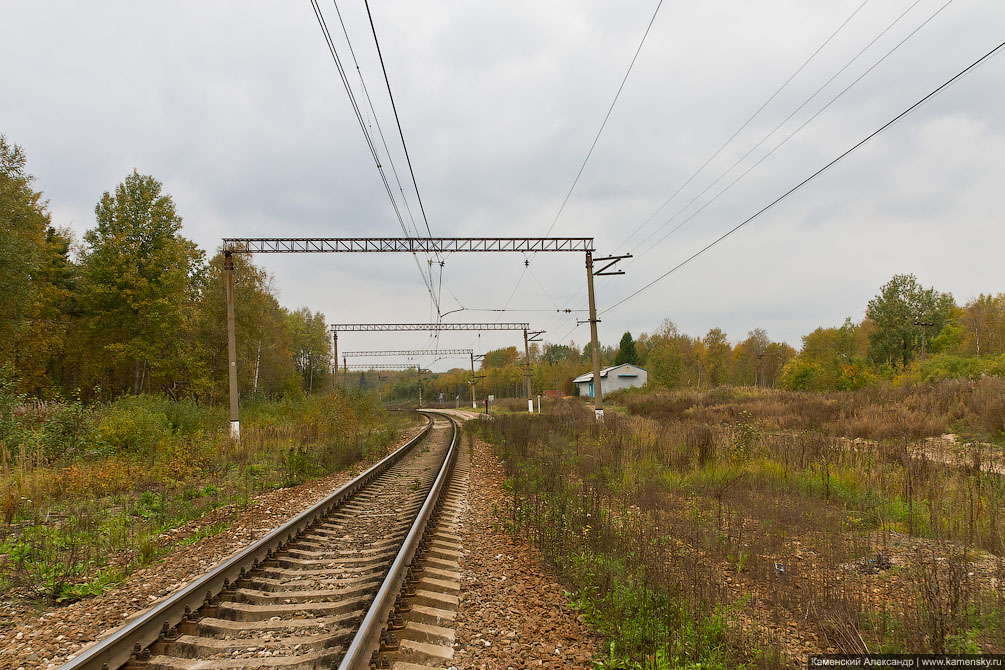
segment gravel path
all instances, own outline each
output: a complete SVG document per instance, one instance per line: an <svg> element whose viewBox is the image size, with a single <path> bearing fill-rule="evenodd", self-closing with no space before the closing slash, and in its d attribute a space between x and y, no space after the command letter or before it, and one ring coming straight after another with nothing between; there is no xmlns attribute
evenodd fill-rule
<svg viewBox="0 0 1005 670"><path fill-rule="evenodd" d="M504 495L501 487L504 477L501 465L486 444L475 438L468 496L468 516L463 531L462 587L456 624L457 630L453 667L492 670L527 668L590 668L597 643L569 606L561 585L533 547L493 527L498 521L495 510L501 509ZM469 448L465 436L463 449Z"/></svg>

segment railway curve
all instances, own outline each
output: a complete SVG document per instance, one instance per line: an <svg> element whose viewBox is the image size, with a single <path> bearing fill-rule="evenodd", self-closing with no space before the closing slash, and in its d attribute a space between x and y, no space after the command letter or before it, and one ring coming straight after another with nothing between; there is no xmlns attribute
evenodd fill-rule
<svg viewBox="0 0 1005 670"><path fill-rule="evenodd" d="M419 435L310 508L194 580L146 612L66 662L59 670L248 670L253 669L312 670L316 668L361 669L390 666L389 654L401 648L395 632L405 627L402 617L408 615L430 546L425 534L434 526L458 458L460 430L454 417L425 411L427 425Z"/></svg>

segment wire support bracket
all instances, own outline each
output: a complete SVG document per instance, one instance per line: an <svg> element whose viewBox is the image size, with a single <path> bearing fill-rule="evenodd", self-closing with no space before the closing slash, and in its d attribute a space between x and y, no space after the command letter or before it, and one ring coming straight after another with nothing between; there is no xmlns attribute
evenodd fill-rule
<svg viewBox="0 0 1005 670"><path fill-rule="evenodd" d="M632 258L632 254L624 254L624 255L595 258L593 260L595 264L602 263L607 263L593 272L594 276L604 276L623 275L626 273L622 270L608 270L624 259Z"/></svg>

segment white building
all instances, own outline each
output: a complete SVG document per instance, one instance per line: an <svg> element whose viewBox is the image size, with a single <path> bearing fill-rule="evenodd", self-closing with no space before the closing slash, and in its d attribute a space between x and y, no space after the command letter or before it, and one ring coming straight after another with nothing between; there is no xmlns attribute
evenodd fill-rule
<svg viewBox="0 0 1005 670"><path fill-rule="evenodd" d="M648 374L646 370L638 366L626 363L621 365L601 369L601 386L604 394L620 389L632 387L640 387L646 384ZM589 372L574 379L573 383L577 385L580 396L594 397L593 380L593 373Z"/></svg>

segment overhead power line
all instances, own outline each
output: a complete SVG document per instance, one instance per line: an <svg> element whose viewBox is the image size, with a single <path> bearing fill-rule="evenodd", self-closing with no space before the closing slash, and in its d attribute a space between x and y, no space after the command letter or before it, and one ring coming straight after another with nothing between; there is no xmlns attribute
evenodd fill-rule
<svg viewBox="0 0 1005 670"><path fill-rule="evenodd" d="M668 276L686 265L776 205L880 134L908 115L971 71L991 58L1005 47L1005 42L1002 42L945 82L835 158L749 217L732 228L669 270L632 293L602 311L601 314L605 314L624 304Z"/></svg>
<svg viewBox="0 0 1005 670"><path fill-rule="evenodd" d="M638 57L664 0L659 0L624 76L584 159L577 172L572 184L566 194L561 205L545 235L548 236L554 228L565 208L603 132Z"/></svg>
<svg viewBox="0 0 1005 670"><path fill-rule="evenodd" d="M636 253L636 259L640 258L660 244L723 194L802 130L895 52L951 4L953 0L947 0L944 4L843 89L839 92L791 133L777 144L736 179L656 242L640 253ZM712 182L690 200L665 222L653 230L639 245L644 244L683 213L759 148L870 48L874 44L900 21L921 0L916 0L864 47L847 63L816 90L794 110L741 156Z"/></svg>
<svg viewBox="0 0 1005 670"><path fill-rule="evenodd" d="M648 23L613 99L593 140L584 159L580 165L572 183L567 191L559 208L545 235L547 237L555 227L567 204L596 147L617 102L624 88L649 34L662 5L664 0L659 0ZM535 252L525 262L525 266L505 304L508 307L529 269L529 264L536 256ZM554 303L550 296L541 287L546 297Z"/></svg>
<svg viewBox="0 0 1005 670"><path fill-rule="evenodd" d="M428 235L432 237L430 228L410 158L390 84L370 8L367 0L364 0L366 10L383 74L386 87L407 163L422 216Z"/></svg>
<svg viewBox="0 0 1005 670"><path fill-rule="evenodd" d="M354 113L377 169L397 219L404 235L408 237L409 233L405 222L392 191L375 145L363 117L359 104L356 99L323 14L317 0L311 0L311 4L317 20L344 87ZM427 277L416 257L416 264L428 293L434 299L431 277Z"/></svg>
<svg viewBox="0 0 1005 670"><path fill-rule="evenodd" d="M753 171L830 107L948 7L954 0L947 0L943 5L909 33L788 135L772 147L769 151L676 225L659 239L640 252L635 253L634 258L628 263L634 263L662 244L670 236L697 216ZM902 12L839 70L814 92L779 124L703 190L660 226L655 229L639 244L643 244L676 219L695 202L726 176L741 162L775 133L800 110L804 107L863 54L871 46L896 25L921 0L916 0ZM585 283L568 302L570 303L585 290ZM598 288L598 296L610 285L605 283Z"/></svg>
<svg viewBox="0 0 1005 670"><path fill-rule="evenodd" d="M671 202L729 146L761 113L812 61L851 21L865 6L871 0L864 0L803 62L747 119L728 139L633 231L618 247L625 245L637 234Z"/></svg>
<svg viewBox="0 0 1005 670"><path fill-rule="evenodd" d="M381 125L367 87L344 21L338 6L337 1L333 0L333 4L337 15L360 81L361 87L365 97L383 146L400 194L416 236L420 236L410 207L404 191Z"/></svg>

